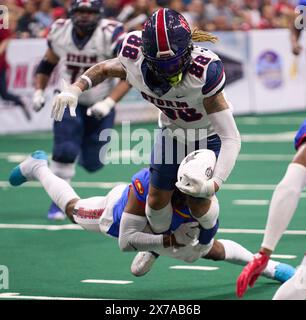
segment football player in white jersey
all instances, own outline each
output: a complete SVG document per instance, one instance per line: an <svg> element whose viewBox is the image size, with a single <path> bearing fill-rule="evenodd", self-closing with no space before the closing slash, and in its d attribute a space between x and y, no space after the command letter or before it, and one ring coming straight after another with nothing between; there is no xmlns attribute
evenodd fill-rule
<svg viewBox="0 0 306 320"><path fill-rule="evenodd" d="M288 166L285 175L274 190L270 205L263 241L260 249L253 259L242 271L239 277L237 278L236 291L237 296L241 298L247 290L248 286L253 287L256 281L266 266L271 256L283 234L287 228L295 213L302 193L306 185L306 120L303 121L295 137L294 145L297 152ZM281 286L273 296L273 300L306 300L306 252L302 261L294 277L287 283Z"/></svg>
<svg viewBox="0 0 306 320"><path fill-rule="evenodd" d="M149 191L150 173L148 168L142 169L133 176L130 184L124 184L116 186L105 196L98 196L85 199L81 199L67 182L54 175L48 166L46 153L42 151L37 151L12 170L9 180L13 186L18 186L28 181L35 180L39 181L52 200L65 212L72 222L76 223L86 230L103 234L118 239L119 248L123 251L139 251L131 266L132 273L136 276L141 276L149 271L155 259L150 260L150 265L144 257L148 255L142 250L151 250L158 254L189 262L193 262L200 258L226 261L235 264L243 265L252 260L253 254L236 242L229 240L218 240L213 239L218 229L218 221L210 231L199 226L198 222L192 217L188 208L185 195L176 189L171 199L173 206L173 218L168 232L163 234L152 234L145 212L145 205ZM264 276L283 282L291 278L295 272L294 268L289 265L270 260L264 271ZM203 149L195 152L188 157L188 164L184 159L178 171L182 172L201 165L205 165L207 158L214 167L215 156L212 151ZM217 197L212 200L218 202Z"/></svg>
<svg viewBox="0 0 306 320"><path fill-rule="evenodd" d="M60 19L54 22L48 36L48 49L37 69L35 77L36 85L33 101L33 107L38 112L45 104L44 91L54 67L59 64L60 71L64 78L66 83L72 83L86 70L97 63L116 56L122 44L125 34L122 24L115 21L101 18L101 0L84 1L78 0L72 0L70 12L70 19ZM99 140L99 135L103 129L113 128L115 114L114 107L129 89L127 81L120 81L117 85L111 78L102 84L86 92L79 100L79 107L74 119L65 113L62 123L54 122L54 140L52 169L55 174L68 181L74 176L76 161L88 171L93 172L103 167L99 154L101 148L105 142ZM48 219L60 219L66 217L53 202L48 213Z"/></svg>
<svg viewBox="0 0 306 320"><path fill-rule="evenodd" d="M231 111L223 92L225 77L223 66L217 55L210 51L194 45L193 41L216 40L211 34L201 31L192 33L184 17L173 10L164 8L158 10L146 21L142 33L138 31L129 33L125 39L118 58L99 63L87 71L72 85L55 98L52 115L56 121L61 121L66 107L70 108L70 114L74 114L78 99L82 92L100 83L110 77L126 78L131 85L141 92L142 96L161 110L160 123L161 127L160 134L157 138L152 153L150 169L150 185L146 207L146 214L154 232L159 233L169 229L172 216L171 198L176 185L182 192L189 195L188 204L192 214L204 229L210 229L215 225L219 212L219 205L210 199L231 173L240 150L241 139ZM203 148L213 150L218 158L214 172L207 172L211 179L202 181L195 171L185 175L181 181L176 181L178 167L185 155L190 152L190 148L196 149Z"/></svg>

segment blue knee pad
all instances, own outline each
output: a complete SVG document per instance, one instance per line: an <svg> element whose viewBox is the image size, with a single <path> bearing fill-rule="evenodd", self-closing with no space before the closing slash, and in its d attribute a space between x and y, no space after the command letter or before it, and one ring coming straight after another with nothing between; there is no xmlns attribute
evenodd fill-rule
<svg viewBox="0 0 306 320"><path fill-rule="evenodd" d="M54 147L53 148L53 154L52 159L57 162L64 163L71 163L75 162L80 150L80 146L76 143L73 141L64 141L59 143L55 143Z"/></svg>

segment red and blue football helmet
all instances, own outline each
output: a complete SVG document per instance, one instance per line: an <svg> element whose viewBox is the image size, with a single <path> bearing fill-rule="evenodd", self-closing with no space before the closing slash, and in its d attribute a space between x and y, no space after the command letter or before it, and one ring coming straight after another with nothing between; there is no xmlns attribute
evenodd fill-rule
<svg viewBox="0 0 306 320"><path fill-rule="evenodd" d="M71 20L72 20L74 27L86 33L92 32L97 26L102 16L102 0L72 0L70 11ZM76 14L76 12L86 12L95 13L95 15L90 18L83 17Z"/></svg>
<svg viewBox="0 0 306 320"><path fill-rule="evenodd" d="M191 30L186 20L182 15L175 11L167 8L158 9L146 22L142 34L142 51L149 67L156 75L156 76L165 78L171 85L175 86L181 81L184 74L187 70L191 61L191 52L193 48L193 44L191 38Z"/></svg>

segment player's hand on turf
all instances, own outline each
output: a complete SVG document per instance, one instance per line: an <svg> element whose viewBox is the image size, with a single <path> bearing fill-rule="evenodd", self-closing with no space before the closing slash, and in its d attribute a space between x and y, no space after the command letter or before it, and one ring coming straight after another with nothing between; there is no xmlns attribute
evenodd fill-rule
<svg viewBox="0 0 306 320"><path fill-rule="evenodd" d="M197 177L192 176L185 173L182 180L176 182L176 187L182 192L193 197L202 198L211 198L217 190L216 191L217 186L214 180L210 179L205 181L202 180Z"/></svg>
<svg viewBox="0 0 306 320"><path fill-rule="evenodd" d="M87 115L89 116L93 116L98 119L100 119L108 115L114 107L116 103L112 98L108 97L102 101L96 103L91 107L87 109Z"/></svg>
<svg viewBox="0 0 306 320"><path fill-rule="evenodd" d="M39 89L35 91L33 98L33 107L34 111L38 112L39 111L44 107L45 103L44 91L41 89Z"/></svg>
<svg viewBox="0 0 306 320"><path fill-rule="evenodd" d="M62 121L62 120L66 107L69 107L70 114L72 117L76 117L76 109L78 102L78 98L82 92L80 88L76 86L67 84L65 80L63 80L62 83L62 92L56 96L54 100L53 105L51 116L56 121Z"/></svg>
<svg viewBox="0 0 306 320"><path fill-rule="evenodd" d="M246 265L243 269L237 280L236 285L236 292L237 296L241 298L245 293L247 289L248 286L253 287L257 279L267 266L270 256L260 252L255 255L254 254L253 260Z"/></svg>
<svg viewBox="0 0 306 320"><path fill-rule="evenodd" d="M194 246L198 243L198 239L200 231L200 230L198 222L191 222L187 223L184 223L179 226L174 232L174 234L175 240L178 245L186 245L184 246L190 245Z"/></svg>

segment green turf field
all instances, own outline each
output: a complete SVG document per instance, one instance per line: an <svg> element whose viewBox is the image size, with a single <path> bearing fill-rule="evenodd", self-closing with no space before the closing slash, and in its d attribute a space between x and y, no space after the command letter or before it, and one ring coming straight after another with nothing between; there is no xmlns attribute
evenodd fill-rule
<svg viewBox="0 0 306 320"><path fill-rule="evenodd" d="M179 270L170 268L189 264L163 257L158 260L149 274L141 278L136 278L131 275L129 269L134 253L121 253L115 240L98 234L92 234L82 230L52 229L47 226L61 226L70 222L51 222L46 219L46 214L49 204L49 199L42 189L33 184L17 188L8 187L7 180L10 171L24 155L38 149L43 149L50 153L52 148L52 133L35 133L30 134L1 136L0 141L0 264L9 267L9 289L0 291L0 299L7 299L10 293L17 293L20 299L46 297L112 299L235 299L235 281L242 268L227 263L202 260L190 265L216 267L212 270ZM220 231L216 237L235 240L251 250L256 252L261 242L268 209L268 202L275 186L280 180L294 152L292 141L296 130L306 117L305 113L260 116L237 117L237 121L243 140L240 157L230 178L218 194L221 208L220 217ZM93 182L106 182L129 181L130 177L143 166L137 165L109 165L95 174L89 174L79 167L73 183L81 197L107 194L108 190L104 184L99 187ZM305 249L305 239L306 223L305 217L306 201L303 193L296 215L289 227L290 230L300 230L302 234L284 236L274 254L290 255L279 260L297 266L301 260ZM271 299L279 284L261 277L253 289L248 291L244 299ZM83 283L87 279L131 281L127 284ZM153 130L154 124L140 126ZM83 187L77 182L87 182Z"/></svg>

